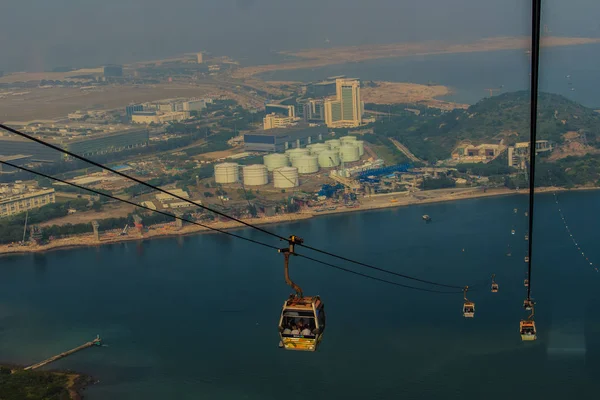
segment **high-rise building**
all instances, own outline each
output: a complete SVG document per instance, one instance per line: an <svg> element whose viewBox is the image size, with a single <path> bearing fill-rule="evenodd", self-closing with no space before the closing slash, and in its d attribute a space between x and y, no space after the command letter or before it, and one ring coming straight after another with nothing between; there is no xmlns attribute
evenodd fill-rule
<svg viewBox="0 0 600 400"><path fill-rule="evenodd" d="M324 102L322 99L310 99L305 103L303 105L303 116L305 121L324 121L325 117Z"/></svg>
<svg viewBox="0 0 600 400"><path fill-rule="evenodd" d="M363 106L360 95L360 81L357 79L345 79L336 79L336 98L327 100L324 102L325 120L328 127L354 127L359 126L362 122Z"/></svg>
<svg viewBox="0 0 600 400"><path fill-rule="evenodd" d="M200 51L198 54L197 52L197 62L198 64L202 64L203 62L203 55Z"/></svg>

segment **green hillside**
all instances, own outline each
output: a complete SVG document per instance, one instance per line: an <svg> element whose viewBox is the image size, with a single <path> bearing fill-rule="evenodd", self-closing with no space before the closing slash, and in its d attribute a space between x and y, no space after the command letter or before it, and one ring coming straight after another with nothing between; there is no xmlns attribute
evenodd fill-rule
<svg viewBox="0 0 600 400"><path fill-rule="evenodd" d="M438 112L423 112L418 116L404 110L404 106L396 107L392 112L396 116L376 121L374 129L376 134L397 138L419 157L431 161L448 158L452 150L460 141L469 140L475 144L505 139L506 144L529 140L529 126L530 104L528 90L499 95L484 99L465 110L456 110L442 114ZM538 138L561 142L563 134L569 131L587 132L588 141L592 144L596 144L596 132L600 124L600 114L560 95L541 93L538 102Z"/></svg>

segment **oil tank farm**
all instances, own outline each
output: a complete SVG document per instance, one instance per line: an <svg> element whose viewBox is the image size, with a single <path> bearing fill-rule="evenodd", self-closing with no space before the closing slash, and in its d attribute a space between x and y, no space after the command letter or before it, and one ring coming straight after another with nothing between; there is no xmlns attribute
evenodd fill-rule
<svg viewBox="0 0 600 400"><path fill-rule="evenodd" d="M322 152L330 149L328 145L324 143L321 143L317 144L313 144L310 150L311 151L311 155L318 155Z"/></svg>
<svg viewBox="0 0 600 400"><path fill-rule="evenodd" d="M364 154L364 141L356 140L358 141L352 142L358 147L359 151L359 156L361 156L361 158Z"/></svg>
<svg viewBox="0 0 600 400"><path fill-rule="evenodd" d="M325 168L330 168L335 167L340 165L340 159L337 151L329 150L325 150L318 155L318 162L320 167Z"/></svg>
<svg viewBox="0 0 600 400"><path fill-rule="evenodd" d="M273 153L264 156L263 158L264 164L269 172L270 172L277 168L288 166L290 165L288 157L284 154L277 153Z"/></svg>
<svg viewBox="0 0 600 400"><path fill-rule="evenodd" d="M318 157L314 155L306 155L295 158L293 164L292 162L293 167L297 168L299 174L309 174L318 172L319 168L318 161Z"/></svg>
<svg viewBox="0 0 600 400"><path fill-rule="evenodd" d="M298 169L294 167L283 167L273 170L273 180L275 188L290 188L295 187L299 185L298 173Z"/></svg>
<svg viewBox="0 0 600 400"><path fill-rule="evenodd" d="M346 144L340 147L340 157L341 161L346 162L354 162L359 160L360 159L359 152L359 148L353 144Z"/></svg>
<svg viewBox="0 0 600 400"><path fill-rule="evenodd" d="M293 166L293 163L294 159L302 156L309 155L310 151L308 149L302 148L295 148L286 151L286 154Z"/></svg>
<svg viewBox="0 0 600 400"><path fill-rule="evenodd" d="M264 185L268 184L268 171L265 165L258 164L243 166L243 181L245 186L257 186Z"/></svg>
<svg viewBox="0 0 600 400"><path fill-rule="evenodd" d="M225 184L234 183L239 181L239 165L236 163L223 163L219 164L216 164L214 168L215 178L215 182Z"/></svg>
<svg viewBox="0 0 600 400"><path fill-rule="evenodd" d="M329 147L332 151L341 147L341 141L338 139L331 139L324 142L329 146Z"/></svg>
<svg viewBox="0 0 600 400"><path fill-rule="evenodd" d="M345 136L340 138L340 141L342 145L351 143L356 142L357 138L354 136Z"/></svg>

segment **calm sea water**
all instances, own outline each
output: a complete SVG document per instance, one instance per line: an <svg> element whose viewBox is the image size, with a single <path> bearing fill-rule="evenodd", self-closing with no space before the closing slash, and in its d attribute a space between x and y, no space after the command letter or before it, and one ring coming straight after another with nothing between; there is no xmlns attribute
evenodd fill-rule
<svg viewBox="0 0 600 400"><path fill-rule="evenodd" d="M311 81L337 75L345 75L366 80L383 80L426 84L432 82L450 87L454 93L446 98L448 100L472 104L489 95L488 89L501 89L500 93L527 89L529 85L529 56L522 50L466 53L394 58L328 66L323 68L283 71L261 74L262 78L273 80L286 80ZM547 48L542 48L540 71L540 90L560 94L590 107L600 107L600 99L598 95L600 88L600 44Z"/></svg>
<svg viewBox="0 0 600 400"><path fill-rule="evenodd" d="M462 294L421 293L377 283L300 259L292 259L292 276L308 294L320 294L326 303L328 326L322 346L317 353L286 352L278 348L277 324L281 306L290 291L283 281L281 256L237 239L210 234L0 258L0 361L29 364L101 335L108 347L89 349L55 363L52 367L92 373L101 382L87 390L88 399L313 399L470 398L503 399L515 396L561 400L574 393L581 398L596 398L600 360L599 275L583 259L569 239L550 194L537 196L533 286L539 335L537 343L521 343L518 333L518 320L526 315L522 310L526 223L526 196L479 199L317 218L313 220L269 227L280 234L299 234L310 244L395 271L459 285L481 285L468 296L476 303L476 317L468 321L461 316ZM560 194L563 211L587 256L600 262L596 230L600 192ZM495 295L489 292L489 276L495 272L501 291ZM257 232L241 230L248 237L270 241ZM428 225L420 219L425 212L434 220ZM504 255L510 243L513 257Z"/></svg>

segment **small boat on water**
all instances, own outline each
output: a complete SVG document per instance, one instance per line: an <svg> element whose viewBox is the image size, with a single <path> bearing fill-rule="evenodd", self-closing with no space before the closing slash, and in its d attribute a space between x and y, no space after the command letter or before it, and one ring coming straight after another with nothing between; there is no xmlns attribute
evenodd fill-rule
<svg viewBox="0 0 600 400"><path fill-rule="evenodd" d="M431 221L431 217L428 215L426 214L422 216L422 219L427 222L430 222Z"/></svg>

